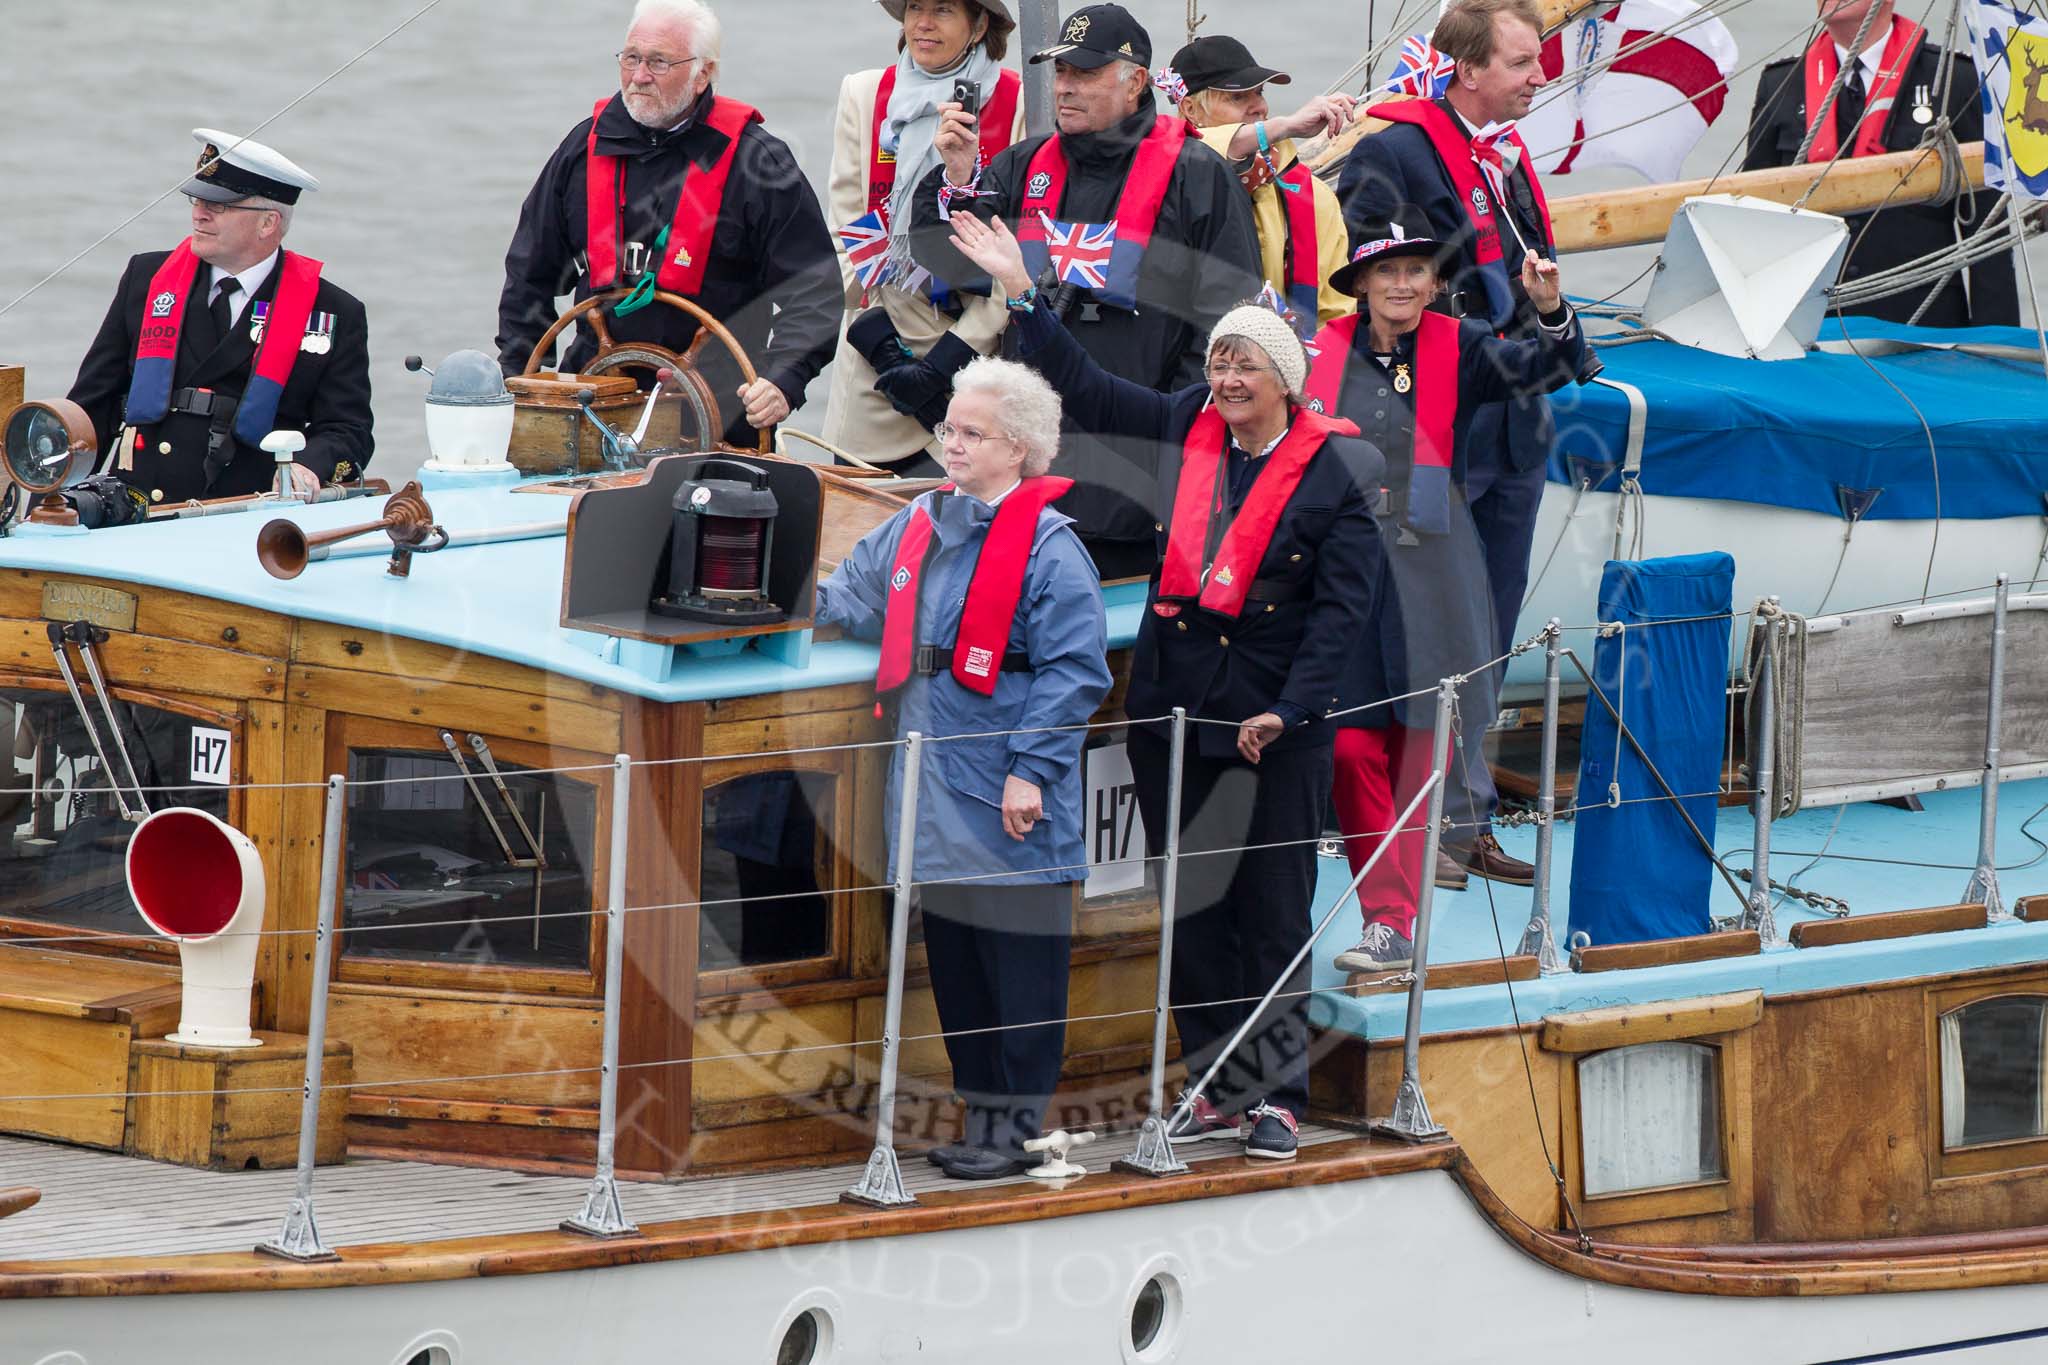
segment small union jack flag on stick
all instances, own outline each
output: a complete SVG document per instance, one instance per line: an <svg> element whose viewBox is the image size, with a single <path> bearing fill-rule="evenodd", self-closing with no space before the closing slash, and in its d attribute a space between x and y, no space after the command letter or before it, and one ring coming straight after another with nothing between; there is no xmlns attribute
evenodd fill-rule
<svg viewBox="0 0 2048 1365"><path fill-rule="evenodd" d="M1404 40L1391 76L1382 88L1389 93L1404 94L1432 100L1442 97L1456 71L1456 60L1435 49L1421 35L1412 35Z"/></svg>
<svg viewBox="0 0 2048 1365"><path fill-rule="evenodd" d="M1061 223L1041 213L1047 249L1058 280L1097 290L1106 288L1109 268L1115 244L1115 224Z"/></svg>
<svg viewBox="0 0 2048 1365"><path fill-rule="evenodd" d="M885 218L879 209L862 216L839 230L838 239L857 280L864 289L872 290L878 286L886 276L890 249L890 237Z"/></svg>

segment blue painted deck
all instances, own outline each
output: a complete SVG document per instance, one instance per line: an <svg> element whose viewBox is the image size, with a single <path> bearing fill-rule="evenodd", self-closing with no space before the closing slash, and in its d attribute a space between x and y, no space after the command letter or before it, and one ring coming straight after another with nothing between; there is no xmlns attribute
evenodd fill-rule
<svg viewBox="0 0 2048 1365"><path fill-rule="evenodd" d="M1496 985L1428 992L1423 1027L1432 1032L1498 1027L1552 1013L1758 988L1775 995L2048 959L2048 925L2011 922L1971 931L1811 949L1774 948L1754 956L1662 968L1554 976L1511 986ZM1845 899L1855 914L1956 904L1967 884L1978 841L1979 792L1969 789L1928 794L1920 814L1864 803L1835 809L1810 810L1779 821L1773 829L1772 876L1782 884L1824 849L1831 855L1798 877L1796 885ZM1439 963L1487 958L1515 950L1529 917L1533 891L1474 879L1464 893L1436 892L1430 960ZM2031 832L2048 842L2048 779L2006 783L2001 790L1998 841L2001 885L2008 909L2017 898L2048 892L2048 856L2021 834L2021 825L2039 813ZM1404 1029L1406 993L1363 997L1327 993L1313 998L1316 1023L1372 1038L1399 1037ZM1331 959L1357 940L1360 924L1355 906L1348 906L1316 946L1314 983L1319 989L1344 985ZM1553 922L1561 950L1570 933L1568 891L1574 824L1561 822L1554 838ZM1731 868L1748 866L1754 824L1746 809L1721 810L1714 841ZM1322 859L1316 916L1326 912L1349 882L1348 865L1339 857ZM1501 829L1502 846L1518 857L1534 858L1534 828ZM1740 913L1741 903L1716 875L1711 913L1725 919ZM1826 917L1794 902L1776 910L1781 935L1799 920ZM1850 857L1900 862L1848 861Z"/></svg>
<svg viewBox="0 0 2048 1365"><path fill-rule="evenodd" d="M377 520L382 500L363 499L87 532L23 526L0 541L0 567L107 578L192 593L296 617L388 633L532 666L574 679L663 702L691 701L830 686L873 678L878 654L873 646L851 641L818 642L804 664L789 664L753 648L720 657L681 657L658 677L633 666L635 650L621 652L619 640L559 626L565 540L552 538L458 548L416 558L408 580L385 574L386 555L335 559L311 565L296 580L274 580L259 567L255 547L258 530L273 517L286 516L314 532ZM424 469L420 478L438 521L452 533L567 519L569 496L516 492L514 477L447 475ZM1141 584L1107 590L1111 644L1125 647L1134 640L1144 592Z"/></svg>

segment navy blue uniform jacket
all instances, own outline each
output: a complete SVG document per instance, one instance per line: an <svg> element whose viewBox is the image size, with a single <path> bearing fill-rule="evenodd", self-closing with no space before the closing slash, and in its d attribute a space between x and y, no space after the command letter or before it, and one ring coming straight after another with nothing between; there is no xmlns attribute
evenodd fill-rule
<svg viewBox="0 0 2048 1365"><path fill-rule="evenodd" d="M1378 450L1362 441L1331 437L1309 463L1277 524L1255 579L1283 600L1251 600L1235 619L1189 605L1170 621L1151 610L1160 582L1155 568L1135 647L1124 710L1133 719L1150 719L1184 706L1191 717L1231 723L1192 726L1191 741L1203 756L1225 758L1235 753L1235 723L1272 710L1290 725L1269 750L1331 743L1333 732L1324 717L1359 700L1343 697L1341 687L1353 650L1373 619L1375 587L1381 576L1380 541L1370 508L1386 466ZM1067 417L1088 430L1132 437L1126 448L1154 452L1142 472L1152 484L1157 552L1163 556L1187 433L1210 398L1206 382L1164 394L1109 374L1095 363L1043 304L1014 320L1022 355L1061 394Z"/></svg>
<svg viewBox="0 0 2048 1365"><path fill-rule="evenodd" d="M303 431L307 445L295 458L326 482L360 478L374 450L365 306L322 275L313 308L334 318L326 353L299 352L280 399L272 429ZM273 457L258 447L235 441L232 459L209 485L204 471L211 425L207 417L176 411L141 431L144 440L120 478L162 504L250 494L273 488L277 475ZM151 280L169 254L160 250L131 257L68 397L88 413L103 453L120 432ZM245 306L230 336L219 340L206 305L212 272L202 264L189 291L171 389L206 388L238 399L248 382L256 354L253 307ZM281 275L281 261L257 289L251 303L272 301Z"/></svg>
<svg viewBox="0 0 2048 1365"><path fill-rule="evenodd" d="M1956 204L1893 205L1877 213L1848 216L1851 251L1840 276L1845 283L1893 268L1954 243ZM1766 64L1759 76L1743 166L1744 171L1792 165L1807 127L1803 56ZM1991 256L1970 269L1967 293L1961 276L1948 280L1921 318L1921 325L1951 327L2019 324L2019 309L2015 267L2010 251ZM1941 47L1924 41L1885 123L1884 146L1893 152L1917 147L1925 127L1912 117L1918 91L1940 92ZM1959 142L1971 142L1985 136L1976 70L1967 58L1953 64L1947 110ZM1903 323L1911 318L1933 286L1927 284L1848 311ZM1969 224L1979 223L1998 201L1996 192L1983 191L1971 196Z"/></svg>

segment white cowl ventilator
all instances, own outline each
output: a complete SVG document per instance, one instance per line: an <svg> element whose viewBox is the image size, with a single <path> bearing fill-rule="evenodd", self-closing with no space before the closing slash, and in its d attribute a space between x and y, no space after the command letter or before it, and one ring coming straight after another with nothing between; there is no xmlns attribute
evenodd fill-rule
<svg viewBox="0 0 2048 1365"><path fill-rule="evenodd" d="M126 854L126 872L132 899L152 930L178 943L182 966L182 1007L178 1031L168 1035L169 1041L217 1047L252 1047L260 1044L249 1029L251 995L265 900L265 876L256 846L247 836L208 813L193 808L167 808L150 815L135 829Z"/></svg>

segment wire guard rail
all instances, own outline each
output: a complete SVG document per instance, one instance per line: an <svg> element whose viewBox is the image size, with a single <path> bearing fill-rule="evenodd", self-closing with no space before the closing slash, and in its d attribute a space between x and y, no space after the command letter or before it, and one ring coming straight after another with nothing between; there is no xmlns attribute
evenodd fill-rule
<svg viewBox="0 0 2048 1365"><path fill-rule="evenodd" d="M325 789L318 904L315 928L255 931L263 936L310 935L313 969L294 1190L279 1232L256 1250L300 1263L337 1259L322 1239L313 1195L319 1107L325 1089L377 1091L395 1086L598 1073L599 1103L594 1170L581 1208L558 1225L564 1231L602 1239L633 1236L615 1168L621 1070L778 1056L788 1052L852 1051L879 1045L874 1144L858 1181L841 1198L881 1210L913 1205L895 1146L902 1049L908 1043L955 1036L944 1032L904 1037L903 1016L922 769L927 746L975 736L928 736L912 730L902 739L816 747L820 750L902 749L901 792L890 881L875 886L838 889L891 893L887 983L880 1039L632 1063L619 1062L626 915L724 905L716 899L641 906L626 903L633 769L713 761L700 755L640 762L618 753L609 764L521 771L520 775L611 772L601 1065L507 1071L477 1076L391 1078L328 1087L323 1076L334 950L339 935L376 932L384 926L338 926L349 788L462 779L461 775L267 784L270 788ZM1518 952L1536 957L1543 976L1572 971L1560 957L1551 915L1555 821L1582 806L1559 811L1556 786L1562 661L1569 657L1663 791L1629 801L1680 801L1712 793L1678 794L1665 782L1625 723L1625 697L1609 700L1562 639L1569 628L1555 620L1499 658L1410 694L1352 708L1354 712L1434 693L1436 703L1429 770L1389 830L1345 837L1377 840L1370 855L1206 1070L1170 1108L1166 1101L1170 985L1182 861L1235 850L1181 849L1182 786L1189 726L1214 723L1176 708L1170 716L1058 728L1088 732L1167 722L1170 726L1169 785L1162 854L1115 860L1158 865L1160 914L1155 992L1150 1007L1084 1016L1085 1020L1152 1017L1146 1111L1133 1150L1117 1167L1155 1178L1188 1170L1167 1139L1173 1122L1191 1110L1276 1000L1330 992L1282 990L1400 835L1420 829L1425 835L1410 969L1351 986L1407 985L1402 1072L1390 1115L1371 1124L1373 1132L1412 1142L1442 1139L1445 1131L1432 1119L1420 1079L1420 1047L1430 950L1435 862L1441 839L1460 687L1476 674L1539 646L1545 651L1540 782L1533 823L1537 826L1533 902ZM1755 618L1760 645L1746 691L1750 713L1754 838L1741 923L1777 943L1771 875L1771 826L1777 810L1774 671L1789 618L1773 597L1748 612L1703 619ZM1978 852L1964 899L1985 904L1991 919L2004 918L1995 845L2009 584L1999 577L1993 609ZM154 934L0 937L0 947L45 947L75 940L156 939ZM1078 1022L1072 1018L1000 1025L965 1032L988 1032ZM0 1096L9 1102L85 1098L61 1095ZM285 1087L231 1087L228 1093L288 1093ZM126 794L169 791L128 782ZM981 876L937 879L971 884Z"/></svg>

